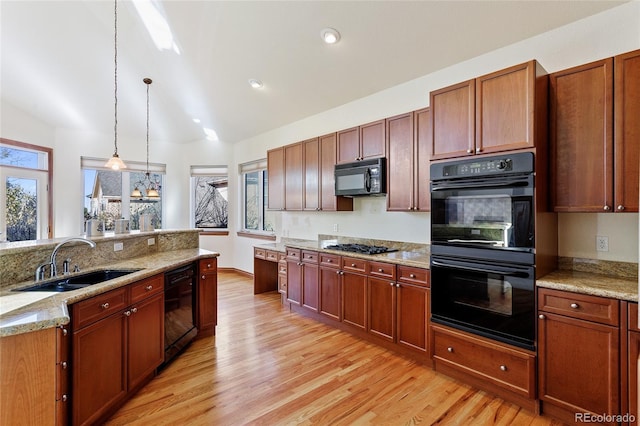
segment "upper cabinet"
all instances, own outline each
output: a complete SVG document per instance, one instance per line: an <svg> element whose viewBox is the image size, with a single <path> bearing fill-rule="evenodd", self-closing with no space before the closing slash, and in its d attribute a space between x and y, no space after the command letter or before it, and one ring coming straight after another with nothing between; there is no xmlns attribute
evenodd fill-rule
<svg viewBox="0 0 640 426"><path fill-rule="evenodd" d="M430 110L426 108L387 119L386 127L387 131L387 211L430 211L429 171L431 130Z"/></svg>
<svg viewBox="0 0 640 426"><path fill-rule="evenodd" d="M535 60L531 61L448 87L431 92L430 99L433 138L431 144L431 156L433 160L513 150L534 147L546 137L546 124L548 76L546 72Z"/></svg>
<svg viewBox="0 0 640 426"><path fill-rule="evenodd" d="M337 132L337 164L342 164L372 158L384 157L386 144L385 139L385 120L381 120L367 124Z"/></svg>
<svg viewBox="0 0 640 426"><path fill-rule="evenodd" d="M550 131L552 174L552 198L556 212L638 212L638 176L640 125L640 104L638 97L640 86L640 50L571 68L551 74Z"/></svg>
<svg viewBox="0 0 640 426"><path fill-rule="evenodd" d="M319 180L320 191L319 195L320 199L320 210L325 211L353 211L353 198L349 198L341 196L335 196L335 181L334 170L336 162L337 150L337 133L333 133L319 137L319 169L320 173Z"/></svg>

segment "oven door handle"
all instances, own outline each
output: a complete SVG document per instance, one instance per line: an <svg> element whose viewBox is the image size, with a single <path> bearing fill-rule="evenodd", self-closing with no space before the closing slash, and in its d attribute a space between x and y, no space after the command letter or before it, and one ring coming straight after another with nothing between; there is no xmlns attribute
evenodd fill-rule
<svg viewBox="0 0 640 426"><path fill-rule="evenodd" d="M528 271L515 267L493 267L489 268L485 267L468 266L456 263L447 263L434 260L431 260L431 264L435 266L460 269L475 272L481 272L512 276L514 277L525 278L529 277L530 275Z"/></svg>
<svg viewBox="0 0 640 426"><path fill-rule="evenodd" d="M531 185L531 176L519 176L521 177L516 177L492 179L472 179L454 182L432 182L432 191L437 191L453 189L487 188L508 187L525 187Z"/></svg>

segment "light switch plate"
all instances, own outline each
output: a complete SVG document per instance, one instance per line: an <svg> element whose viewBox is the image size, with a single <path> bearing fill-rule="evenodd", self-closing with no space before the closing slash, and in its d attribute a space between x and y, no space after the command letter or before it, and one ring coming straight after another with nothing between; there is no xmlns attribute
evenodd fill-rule
<svg viewBox="0 0 640 426"><path fill-rule="evenodd" d="M148 246L156 245L155 244L155 238L150 238L146 241L148 242Z"/></svg>
<svg viewBox="0 0 640 426"><path fill-rule="evenodd" d="M123 249L123 242L118 242L114 243L114 251L122 251Z"/></svg>

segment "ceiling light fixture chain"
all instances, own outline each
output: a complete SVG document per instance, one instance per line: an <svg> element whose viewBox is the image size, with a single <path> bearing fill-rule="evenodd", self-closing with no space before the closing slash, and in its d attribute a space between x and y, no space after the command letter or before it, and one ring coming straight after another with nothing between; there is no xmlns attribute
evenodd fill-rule
<svg viewBox="0 0 640 426"><path fill-rule="evenodd" d="M160 185L158 181L154 182L151 179L149 169L149 134L150 124L149 126L150 118L150 103L149 88L152 81L150 78L144 78L143 81L147 86L146 91L147 102L146 103L146 169L145 178L137 182L131 195L132 198L142 199L145 197L151 199L157 199L160 197L159 192ZM141 187L145 189L145 194L143 195L140 189Z"/></svg>
<svg viewBox="0 0 640 426"><path fill-rule="evenodd" d="M118 67L117 58L118 54L117 41L118 36L117 27L117 0L114 0L114 152L113 156L109 159L105 165L105 167L110 168L116 171L127 167L125 163L119 158L117 145L118 107L118 99L117 95L118 81L118 72L117 74Z"/></svg>

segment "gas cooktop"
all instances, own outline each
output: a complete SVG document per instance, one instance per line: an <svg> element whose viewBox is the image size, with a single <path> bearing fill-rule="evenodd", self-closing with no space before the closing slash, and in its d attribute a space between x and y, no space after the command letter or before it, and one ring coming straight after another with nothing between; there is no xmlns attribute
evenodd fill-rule
<svg viewBox="0 0 640 426"><path fill-rule="evenodd" d="M397 249L393 249L382 246L378 246L359 244L337 244L323 247L327 249L343 251L359 253L366 254L378 254L398 251Z"/></svg>

